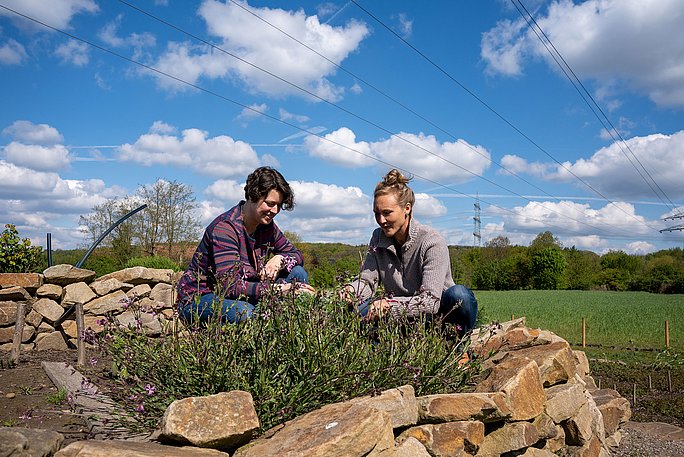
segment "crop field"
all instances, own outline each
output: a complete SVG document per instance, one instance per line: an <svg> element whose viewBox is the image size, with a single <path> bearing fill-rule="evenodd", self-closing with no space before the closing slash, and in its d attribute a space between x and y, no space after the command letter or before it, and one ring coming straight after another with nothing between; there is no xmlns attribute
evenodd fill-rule
<svg viewBox="0 0 684 457"><path fill-rule="evenodd" d="M684 351L684 295L669 295L640 292L566 291L474 291L485 320L503 322L515 317L526 316L527 327L551 330L576 347L582 343L582 317L586 323L586 345L592 347L661 350L665 348L665 322L668 321L670 350Z"/></svg>

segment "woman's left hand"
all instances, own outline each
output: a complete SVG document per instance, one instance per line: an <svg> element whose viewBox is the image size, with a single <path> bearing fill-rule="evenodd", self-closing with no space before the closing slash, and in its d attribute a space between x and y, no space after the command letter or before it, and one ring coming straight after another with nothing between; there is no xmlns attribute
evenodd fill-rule
<svg viewBox="0 0 684 457"><path fill-rule="evenodd" d="M374 321L379 320L379 318L385 315L390 311L391 305L389 301L385 297L377 300L373 301L369 308L366 318L367 320Z"/></svg>

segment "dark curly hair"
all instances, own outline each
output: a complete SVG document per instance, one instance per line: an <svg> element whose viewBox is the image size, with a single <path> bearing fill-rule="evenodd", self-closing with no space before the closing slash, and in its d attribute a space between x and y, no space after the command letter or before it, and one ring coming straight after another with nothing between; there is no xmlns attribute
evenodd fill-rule
<svg viewBox="0 0 684 457"><path fill-rule="evenodd" d="M290 186L283 176L276 170L270 167L259 167L248 176L246 182L244 189L245 193L245 199L254 202L267 196L270 191L275 189L281 193L283 197L281 208L288 211L294 208L295 204L294 199L294 194Z"/></svg>

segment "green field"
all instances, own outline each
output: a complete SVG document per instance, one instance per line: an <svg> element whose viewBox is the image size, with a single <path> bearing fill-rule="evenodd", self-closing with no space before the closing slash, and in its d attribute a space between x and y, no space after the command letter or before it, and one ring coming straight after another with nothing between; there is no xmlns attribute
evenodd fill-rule
<svg viewBox="0 0 684 457"><path fill-rule="evenodd" d="M670 348L677 351L684 350L684 295L669 295L640 292L562 291L475 291L483 316L488 320L503 322L509 320L513 314L516 318L526 316L527 327L547 329L552 331L574 345L582 345L582 318L586 318L586 342L588 346L597 346L661 350L665 348L665 321L669 322L669 336Z"/></svg>

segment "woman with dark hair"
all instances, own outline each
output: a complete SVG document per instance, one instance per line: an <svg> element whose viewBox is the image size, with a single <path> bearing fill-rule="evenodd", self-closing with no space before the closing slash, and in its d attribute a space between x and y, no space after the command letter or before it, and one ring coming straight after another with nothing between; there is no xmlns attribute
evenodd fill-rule
<svg viewBox="0 0 684 457"><path fill-rule="evenodd" d="M188 267L177 284L179 314L187 323L197 318L202 322L209 320L215 311L213 301L221 299L221 315L223 319L233 323L250 318L267 287L271 281L276 292L282 293L294 289L295 293L316 293L308 283L308 276L303 267L303 254L291 244L272 219L282 210L291 210L294 206L294 195L288 183L278 171L269 167L260 167L249 175L244 188L246 198L231 209L215 218L206 229Z"/></svg>
<svg viewBox="0 0 684 457"><path fill-rule="evenodd" d="M455 324L460 335L474 328L478 306L472 291L464 286L455 284L452 277L448 247L443 237L433 228L419 223L413 216L415 197L413 190L407 185L410 179L394 168L375 187L373 209L378 228L373 232L366 257L359 276L341 289L340 296L352 306L355 311L368 320L373 321L384 315L412 317L427 315ZM372 298L381 284L384 291L384 297Z"/></svg>

